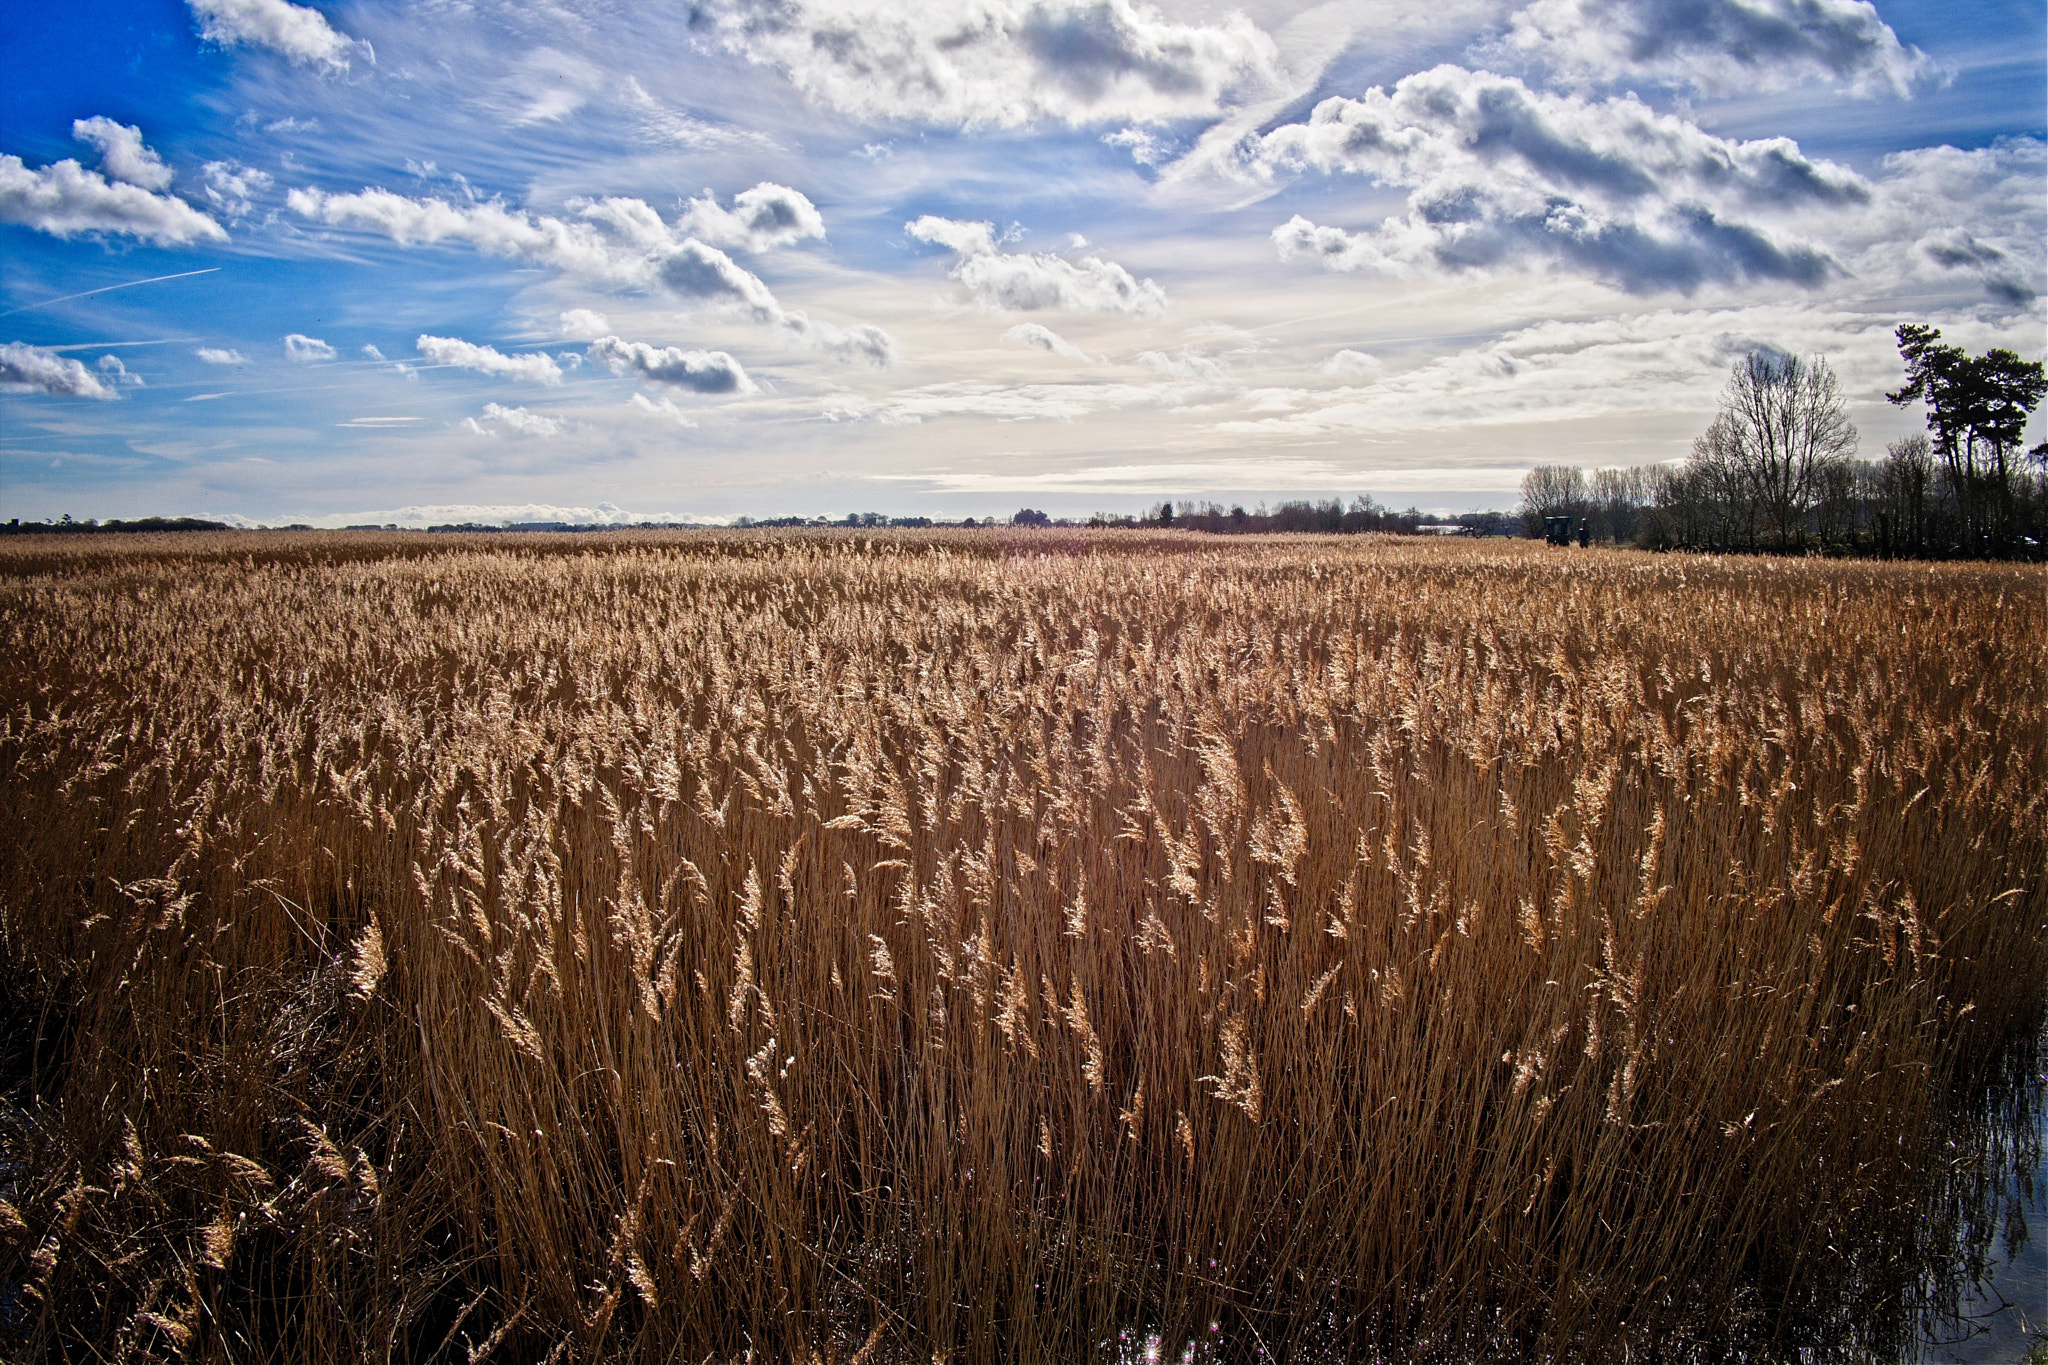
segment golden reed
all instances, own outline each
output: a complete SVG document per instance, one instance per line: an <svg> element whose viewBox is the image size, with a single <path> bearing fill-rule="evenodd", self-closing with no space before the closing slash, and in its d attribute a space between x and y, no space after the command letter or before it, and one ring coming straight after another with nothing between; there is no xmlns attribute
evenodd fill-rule
<svg viewBox="0 0 2048 1365"><path fill-rule="evenodd" d="M1896 1302L1959 1096L2041 1022L2048 956L2048 582L2037 568L1740 560L1371 539L1208 540L1184 534L645 534L594 537L254 536L15 542L0 550L0 912L7 1012L0 1134L0 1347L43 1360L1040 1361L1129 1356L1147 1336L1171 1359L1680 1358L1821 1344Z"/></svg>

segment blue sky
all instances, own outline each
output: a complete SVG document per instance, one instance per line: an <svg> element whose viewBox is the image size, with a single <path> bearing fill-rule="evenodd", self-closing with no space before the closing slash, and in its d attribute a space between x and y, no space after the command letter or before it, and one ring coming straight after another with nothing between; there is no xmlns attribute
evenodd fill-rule
<svg viewBox="0 0 2048 1365"><path fill-rule="evenodd" d="M1271 0L1239 6L1195 0L700 0L686 7L467 0L298 6L283 0L151 0L0 12L0 517L194 515L318 523L801 515L1134 511L1165 496L1246 502L1362 494L1436 510L1507 505L1533 463L1633 464L1680 459L1711 416L1731 361L1756 345L1825 356L1841 377L1868 456L1921 423L1881 397L1900 381L1892 329L1932 321L1950 341L2041 356L2048 333L2048 14L2037 1L1693 0Z"/></svg>

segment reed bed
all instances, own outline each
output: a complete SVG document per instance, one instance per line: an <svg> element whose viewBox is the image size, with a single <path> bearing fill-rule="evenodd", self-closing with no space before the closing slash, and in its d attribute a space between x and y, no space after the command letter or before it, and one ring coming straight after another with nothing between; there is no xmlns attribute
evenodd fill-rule
<svg viewBox="0 0 2048 1365"><path fill-rule="evenodd" d="M1876 1358L1905 1340L1931 1192L1960 1165L1959 1119L2042 1022L2048 954L2048 583L2037 568L1739 560L1402 541L966 533L767 536L693 533L580 537L228 536L0 548L0 1052L0 1346L30 1359L772 1361L1330 1360Z"/></svg>

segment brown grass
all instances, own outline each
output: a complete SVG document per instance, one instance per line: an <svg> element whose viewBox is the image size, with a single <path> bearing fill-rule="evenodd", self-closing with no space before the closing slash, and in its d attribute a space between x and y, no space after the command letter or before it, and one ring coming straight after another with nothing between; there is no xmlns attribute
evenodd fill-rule
<svg viewBox="0 0 2048 1365"><path fill-rule="evenodd" d="M1922 1209L1973 1089L2041 1022L2048 956L2048 581L2038 569L1820 564L1398 542L942 533L910 536L230 537L0 548L0 912L7 1014L0 1121L0 1343L33 1359L301 1360L1049 1360L1125 1354L1154 1334L1168 1356L1676 1358L1727 1350L1886 1349L1899 1331Z"/></svg>

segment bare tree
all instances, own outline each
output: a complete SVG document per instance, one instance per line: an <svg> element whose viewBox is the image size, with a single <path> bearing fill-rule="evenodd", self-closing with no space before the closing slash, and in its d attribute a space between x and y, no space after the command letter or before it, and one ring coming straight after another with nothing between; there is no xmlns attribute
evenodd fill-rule
<svg viewBox="0 0 2048 1365"><path fill-rule="evenodd" d="M1742 440L1738 423L1724 410L1695 441L1682 479L1670 488L1688 537L1695 543L1720 548L1755 548L1757 537L1757 499L1741 452Z"/></svg>
<svg viewBox="0 0 2048 1365"><path fill-rule="evenodd" d="M1594 512L1595 532L1602 539L1624 544L1634 541L1639 533L1640 511L1654 500L1649 469L1638 467L1606 467L1593 471L1589 486L1589 496Z"/></svg>
<svg viewBox="0 0 2048 1365"><path fill-rule="evenodd" d="M1753 531L1768 543L1782 548L1804 543L1808 522L1828 482L1827 468L1852 456L1858 439L1831 367L1819 355L1808 359L1761 349L1751 352L1734 366L1723 399L1715 446L1733 464L1749 494Z"/></svg>
<svg viewBox="0 0 2048 1365"><path fill-rule="evenodd" d="M1886 458L1878 468L1878 515L1884 519L1882 537L1886 553L1919 553L1927 541L1929 493L1934 472L1928 436L1916 433L1889 443Z"/></svg>
<svg viewBox="0 0 2048 1365"><path fill-rule="evenodd" d="M1583 468L1573 465L1540 465L1530 470L1521 481L1522 504L1520 510L1526 532L1531 535L1541 534L1545 518L1553 516L1585 517L1588 509L1587 486Z"/></svg>

